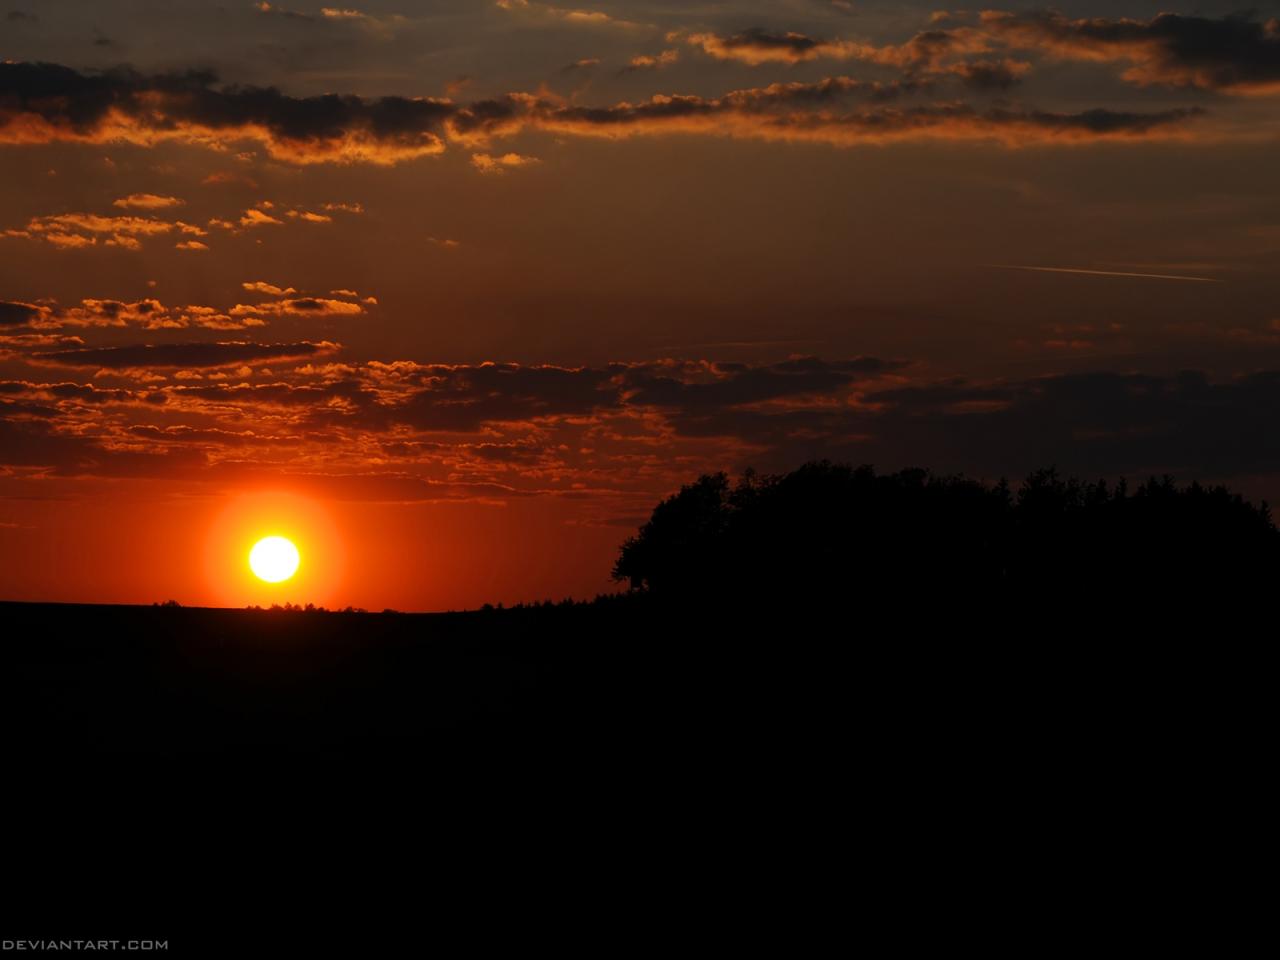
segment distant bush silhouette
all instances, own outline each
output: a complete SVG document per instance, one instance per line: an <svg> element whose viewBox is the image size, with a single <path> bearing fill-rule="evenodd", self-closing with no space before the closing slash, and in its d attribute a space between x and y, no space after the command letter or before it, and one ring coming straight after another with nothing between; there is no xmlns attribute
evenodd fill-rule
<svg viewBox="0 0 1280 960"><path fill-rule="evenodd" d="M1276 575L1280 539L1265 502L1258 508L1223 487L1177 486L1171 478L1151 479L1131 491L1126 483L1082 482L1046 468L1028 476L1016 493L1004 482L992 487L958 476L935 476L921 469L881 475L870 468L825 462L811 462L786 475L759 476L749 471L734 485L724 473L705 475L659 504L638 534L623 544L612 576L656 596L684 600L715 596L837 600L878 590L898 594L973 593L979 589L1017 588L1021 593L1064 592L1136 596L1140 589L1242 589L1267 582Z"/></svg>

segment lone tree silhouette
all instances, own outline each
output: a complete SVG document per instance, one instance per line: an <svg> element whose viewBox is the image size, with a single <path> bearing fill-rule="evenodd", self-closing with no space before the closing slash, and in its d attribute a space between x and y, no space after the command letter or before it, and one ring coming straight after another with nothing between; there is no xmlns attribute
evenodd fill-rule
<svg viewBox="0 0 1280 960"><path fill-rule="evenodd" d="M1059 592L1136 596L1143 590L1218 591L1260 585L1279 573L1280 539L1266 503L1256 507L1222 486L1177 486L1171 478L1151 479L1131 491L1126 483L1083 482L1046 468L1029 475L1015 493L1004 481L992 487L958 476L937 476L920 469L880 475L873 469L823 461L808 463L788 474L762 477L748 470L735 485L724 473L705 475L657 505L647 523L622 545L612 576L657 596L682 601L731 596L750 599L829 600L847 596L850 589L934 595L1017 588L1021 594Z"/></svg>

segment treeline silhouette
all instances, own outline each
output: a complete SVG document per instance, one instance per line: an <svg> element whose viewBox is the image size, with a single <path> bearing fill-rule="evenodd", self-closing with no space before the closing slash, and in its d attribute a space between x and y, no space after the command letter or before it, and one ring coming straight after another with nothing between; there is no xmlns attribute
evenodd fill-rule
<svg viewBox="0 0 1280 960"><path fill-rule="evenodd" d="M1268 587L1279 571L1280 537L1266 503L1256 506L1222 486L1178 485L1170 477L1152 478L1132 488L1126 482L1082 481L1048 468L1029 475L1016 490L1004 481L994 485L917 469L879 475L874 469L822 461L780 475L762 476L749 471L733 484L725 473L704 475L658 505L638 533L623 544L612 575L661 600L696 606L704 603L881 605L886 597L1027 599L1056 595L1084 602L1153 600L1151 590L1165 592L1162 603L1176 605L1190 599L1236 602L1245 591Z"/></svg>

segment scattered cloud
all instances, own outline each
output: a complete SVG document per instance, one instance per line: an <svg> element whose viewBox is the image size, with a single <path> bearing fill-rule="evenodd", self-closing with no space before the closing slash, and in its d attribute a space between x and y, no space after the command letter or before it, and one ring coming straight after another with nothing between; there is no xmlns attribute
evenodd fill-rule
<svg viewBox="0 0 1280 960"><path fill-rule="evenodd" d="M237 184L253 189L258 186L257 182L250 177L241 173L222 171L217 171L208 175L200 182L204 185L220 185Z"/></svg>
<svg viewBox="0 0 1280 960"><path fill-rule="evenodd" d="M1104 372L1004 380L922 379L904 362L865 357L834 360L803 356L762 364L672 359L578 367L505 363L336 362L334 342L276 344L228 342L41 350L32 355L36 364L96 372L92 383L25 378L0 382L0 464L41 464L61 472L110 475L142 469L209 480L290 475L344 476L345 496L417 499L451 497L598 496L618 510L635 496L639 509L694 470L749 464L777 470L813 456L875 463L889 468L923 463L992 480L1056 461L1064 470L1095 475L1241 476L1280 471L1280 445L1271 426L1280 412L1280 373L1266 372L1216 381L1194 371L1167 376ZM184 460L117 461L112 451L140 449L164 458L179 448L201 454ZM111 375L128 386L108 387L96 380ZM260 452L278 446L283 454L275 461Z"/></svg>
<svg viewBox="0 0 1280 960"><path fill-rule="evenodd" d="M625 72L634 71L656 70L664 68L677 62L679 58L679 49L671 48L654 55L635 55L629 61Z"/></svg>
<svg viewBox="0 0 1280 960"><path fill-rule="evenodd" d="M256 281L252 282L243 282L241 285L246 291L262 293L271 296L285 296L293 294L297 292L295 288L291 287L283 288L273 284L262 281Z"/></svg>
<svg viewBox="0 0 1280 960"><path fill-rule="evenodd" d="M796 32L773 32L760 28L752 28L736 34L725 36L709 33L695 33L686 38L687 43L700 49L709 56L724 60L734 60L754 66L770 63L797 63L827 57L838 59L851 59L867 46L862 44L821 40Z"/></svg>
<svg viewBox="0 0 1280 960"><path fill-rule="evenodd" d="M471 156L471 163L481 174L501 174L510 169L526 166L540 162L537 157L525 156L515 153L509 153L498 156L493 156L483 153L478 153Z"/></svg>
<svg viewBox="0 0 1280 960"><path fill-rule="evenodd" d="M614 17L603 11L578 8L565 8L533 2L529 0L496 0L496 6L501 9L537 19L553 21L576 26L613 28L627 30L647 29L648 25Z"/></svg>
<svg viewBox="0 0 1280 960"><path fill-rule="evenodd" d="M113 201L114 206L122 208L161 209L182 205L184 201L176 197L144 193L135 193Z"/></svg>
<svg viewBox="0 0 1280 960"><path fill-rule="evenodd" d="M334 299L311 297L303 297L249 305L238 304L229 311L231 317L250 314L303 317L336 317L360 315L366 312L362 305Z"/></svg>
<svg viewBox="0 0 1280 960"><path fill-rule="evenodd" d="M299 209L290 209L286 214L289 218L298 219L306 222L317 223L331 223L333 218L330 216Z"/></svg>
<svg viewBox="0 0 1280 960"><path fill-rule="evenodd" d="M76 234L70 234L59 232L48 232L41 235L44 240L60 249L77 249L97 244L97 238Z"/></svg>
<svg viewBox="0 0 1280 960"><path fill-rule="evenodd" d="M102 216L86 213L69 213L32 218L25 228L32 233L61 233L73 230L88 233L150 236L168 233L175 229L175 224L167 221L131 216Z"/></svg>
<svg viewBox="0 0 1280 960"><path fill-rule="evenodd" d="M242 227L249 228L267 225L282 225L284 222L272 216L261 209L255 208L251 208L246 210L239 220L239 223Z"/></svg>

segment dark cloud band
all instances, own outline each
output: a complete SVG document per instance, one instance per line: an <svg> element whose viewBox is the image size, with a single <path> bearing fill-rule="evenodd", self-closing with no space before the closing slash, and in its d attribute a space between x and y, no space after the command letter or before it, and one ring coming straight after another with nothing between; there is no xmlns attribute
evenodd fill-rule
<svg viewBox="0 0 1280 960"><path fill-rule="evenodd" d="M147 145L170 139L194 143L259 141L275 158L299 163L330 162L391 163L442 152L451 141L471 147L530 128L581 136L631 136L679 132L773 140L795 140L847 145L916 138L985 140L1010 143L1162 136L1177 132L1195 111L1169 110L1148 114L1096 110L1075 114L1041 112L981 111L964 104L949 103L897 109L879 103L928 88L930 80L914 77L883 84L838 77L811 83L783 83L731 92L716 98L687 95L657 95L645 102L586 108L523 93L461 105L429 98L341 96L292 97L273 88L218 86L212 73L196 72L144 76L128 69L89 75L48 63L0 63L0 142L22 143L123 141ZM1001 87L1014 79L1017 66L997 61L967 65L964 79L974 85ZM870 104L851 110L845 102L859 99Z"/></svg>

